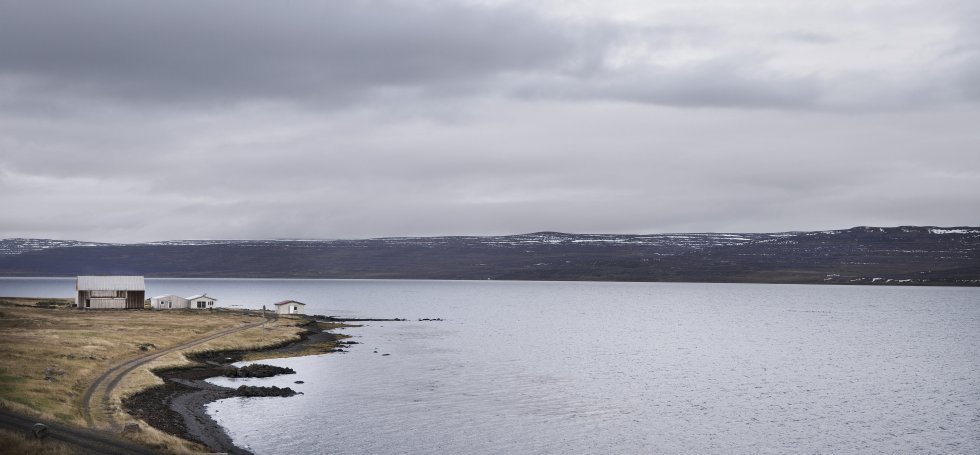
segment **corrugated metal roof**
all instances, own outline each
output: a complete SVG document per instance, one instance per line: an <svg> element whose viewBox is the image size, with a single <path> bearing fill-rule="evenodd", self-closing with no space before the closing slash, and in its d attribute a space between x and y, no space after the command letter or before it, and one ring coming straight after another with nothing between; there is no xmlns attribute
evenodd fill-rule
<svg viewBox="0 0 980 455"><path fill-rule="evenodd" d="M190 297L188 297L187 300L192 300L201 298L205 298L213 300L219 300L215 298L209 296L208 297L206 293L204 294L197 295Z"/></svg>
<svg viewBox="0 0 980 455"><path fill-rule="evenodd" d="M159 299L171 297L174 297L184 299L181 297L176 295L170 294L166 295L163 295L152 297L152 299Z"/></svg>
<svg viewBox="0 0 980 455"><path fill-rule="evenodd" d="M78 276L76 283L76 290L116 290L139 291L145 291L145 284L143 276Z"/></svg>
<svg viewBox="0 0 980 455"><path fill-rule="evenodd" d="M304 303L292 300L285 300L287 301L283 301L273 304L277 306L287 304L293 303L302 305L306 305Z"/></svg>

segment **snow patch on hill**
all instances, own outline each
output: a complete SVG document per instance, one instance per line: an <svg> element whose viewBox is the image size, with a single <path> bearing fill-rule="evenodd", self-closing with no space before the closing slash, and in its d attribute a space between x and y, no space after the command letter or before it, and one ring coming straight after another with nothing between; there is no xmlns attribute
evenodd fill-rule
<svg viewBox="0 0 980 455"><path fill-rule="evenodd" d="M32 251L37 251L51 248L74 247L86 247L111 245L107 243L86 242L71 240L37 239L21 238L0 239L0 256L14 255Z"/></svg>
<svg viewBox="0 0 980 455"><path fill-rule="evenodd" d="M980 234L980 230L975 229L961 228L932 228L928 231L933 234Z"/></svg>

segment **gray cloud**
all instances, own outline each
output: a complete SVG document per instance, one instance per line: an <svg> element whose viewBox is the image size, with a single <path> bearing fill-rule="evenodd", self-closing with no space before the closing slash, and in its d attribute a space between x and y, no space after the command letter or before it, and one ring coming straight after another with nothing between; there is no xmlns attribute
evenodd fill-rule
<svg viewBox="0 0 980 455"><path fill-rule="evenodd" d="M466 83L512 71L532 71L561 65L580 56L580 43L558 25L534 14L512 7L489 8L436 3L411 3L382 0L341 2L189 1L146 3L102 1L85 2L39 0L35 2L6 2L0 9L0 71L27 79L34 90L64 90L132 100L232 101L269 98L343 100L382 88L411 88Z"/></svg>
<svg viewBox="0 0 980 455"><path fill-rule="evenodd" d="M740 107L763 108L818 108L824 87L821 82L809 77L782 78L757 69L763 65L761 60L749 57L733 61L713 60L689 65L682 68L660 68L653 66L632 69L628 71L610 71L588 77L557 77L549 83L535 81L520 90L526 96L546 98L574 98L609 99L648 104L687 107Z"/></svg>
<svg viewBox="0 0 980 455"><path fill-rule="evenodd" d="M652 109L641 105L505 101L480 105L483 117L466 123L376 122L334 118L332 128L316 125L314 114L229 115L206 125L186 138L170 138L166 146L138 154L126 162L124 153L103 162L97 153L86 154L95 164L80 174L74 161L35 163L0 178L7 185L0 200L12 222L5 224L8 234L71 232L93 240L240 237L356 237L391 235L525 232L548 229L587 232L633 232L819 229L865 224L973 224L980 205L975 195L980 188L980 156L971 153L980 136L970 127L975 117L953 113L835 115L831 113L794 114L766 111ZM117 129L154 130L153 121L119 119L117 124L102 127L105 135ZM274 129L257 132L252 128L278 118L294 127L286 134Z"/></svg>
<svg viewBox="0 0 980 455"><path fill-rule="evenodd" d="M834 43L838 42L838 39L829 34L809 31L793 31L789 32L785 32L774 35L773 38L777 40L782 40L786 39L804 43L818 45Z"/></svg>
<svg viewBox="0 0 980 455"><path fill-rule="evenodd" d="M765 50L723 50L733 42L747 39L721 25L681 24L629 25L601 19L573 22L514 6L482 6L444 1L367 0L325 3L306 0L278 3L250 0L176 1L160 3L97 1L42 0L0 3L0 98L21 111L72 109L47 98L55 95L85 106L95 99L146 106L190 104L218 106L264 100L293 102L319 108L344 108L357 103L389 104L400 100L408 103L434 96L483 96L499 94L566 99L593 98L676 106L893 109L902 105L948 102L947 85L972 90L972 64L943 65L928 76L897 79L887 72L835 71L825 75L837 62L806 72L778 70L772 66L780 57ZM791 30L765 36L765 40L804 44L794 53L810 52L814 44L848 44L826 32ZM715 47L726 53L679 64L670 60L687 52L703 53ZM621 65L616 59L639 48L646 49Z"/></svg>
<svg viewBox="0 0 980 455"><path fill-rule="evenodd" d="M241 1L131 3L0 0L0 229L0 235L118 241L181 238L338 237L445 234L497 234L543 230L590 232L744 231L838 228L864 224L977 224L980 188L977 33L975 23L933 17L920 30L911 11L882 19L916 30L886 43L880 37L895 29L844 17L845 24L722 22L654 18L627 24L599 16L576 19L515 6L482 6L444 1L267 2ZM919 52L930 57L905 63Z"/></svg>

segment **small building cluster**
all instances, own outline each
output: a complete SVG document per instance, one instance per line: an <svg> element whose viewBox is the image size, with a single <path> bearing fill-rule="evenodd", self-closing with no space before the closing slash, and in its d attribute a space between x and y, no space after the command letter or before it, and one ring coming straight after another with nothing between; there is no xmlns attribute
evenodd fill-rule
<svg viewBox="0 0 980 455"><path fill-rule="evenodd" d="M77 276L76 281L76 307L80 309L144 309L148 301L150 309L211 309L215 308L216 299L205 294L201 294L186 298L174 295L166 295L145 299L145 280L143 276Z"/></svg>
<svg viewBox="0 0 980 455"><path fill-rule="evenodd" d="M145 299L145 281L143 276L78 276L76 280L76 306L80 309L142 309L146 308L156 310L185 309L202 310L215 308L217 299L206 294L183 297L171 294L163 295ZM296 315L305 313L305 304L294 300L286 300L274 304L277 315Z"/></svg>
<svg viewBox="0 0 980 455"><path fill-rule="evenodd" d="M206 294L201 294L185 298L171 294L159 296L150 298L150 309L213 309L217 300L216 298L211 297Z"/></svg>

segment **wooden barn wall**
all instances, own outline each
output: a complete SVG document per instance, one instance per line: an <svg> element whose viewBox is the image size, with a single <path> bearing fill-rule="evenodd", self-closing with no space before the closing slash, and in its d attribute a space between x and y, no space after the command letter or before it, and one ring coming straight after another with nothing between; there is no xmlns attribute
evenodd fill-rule
<svg viewBox="0 0 980 455"><path fill-rule="evenodd" d="M125 308L130 309L144 309L145 291L128 291L127 294Z"/></svg>
<svg viewBox="0 0 980 455"><path fill-rule="evenodd" d="M91 302L91 306L87 309L124 309L127 301L123 298L90 298Z"/></svg>
<svg viewBox="0 0 980 455"><path fill-rule="evenodd" d="M125 298L121 295L115 298L108 298L92 297L91 291L78 291L77 296L77 304L80 309L144 309L144 299L145 291L122 291L118 294L125 294ZM86 306L86 300L89 300L89 306Z"/></svg>

